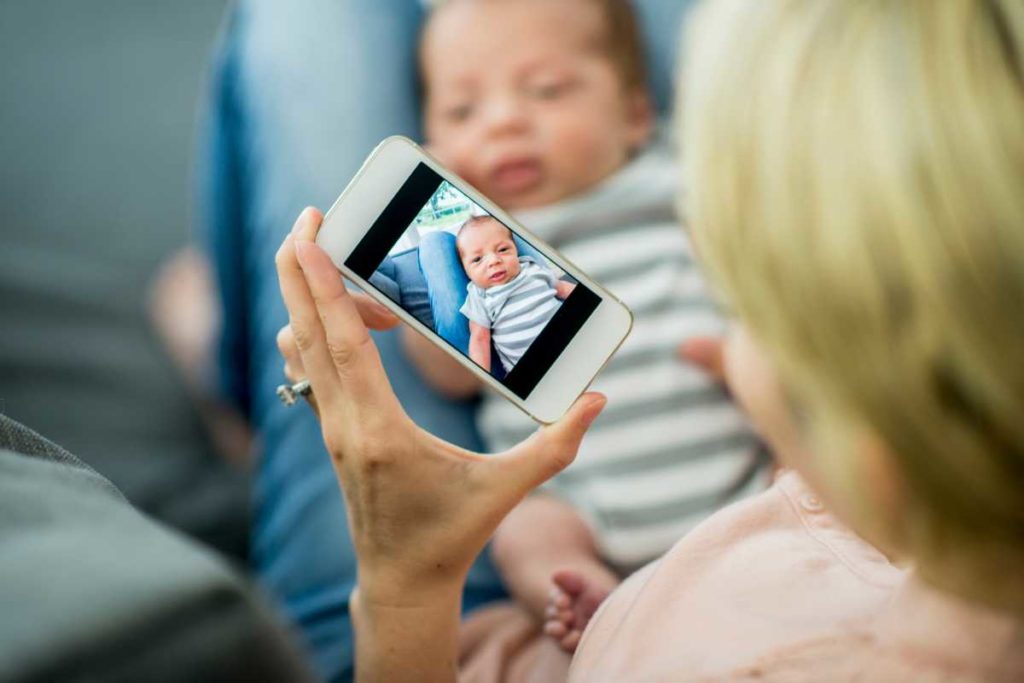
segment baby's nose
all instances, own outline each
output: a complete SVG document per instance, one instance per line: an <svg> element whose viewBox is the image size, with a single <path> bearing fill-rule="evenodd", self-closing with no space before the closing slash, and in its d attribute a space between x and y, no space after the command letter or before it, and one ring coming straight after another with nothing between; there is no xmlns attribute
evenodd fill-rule
<svg viewBox="0 0 1024 683"><path fill-rule="evenodd" d="M496 134L506 134L512 132L522 132L527 122L523 108L517 98L510 96L506 96L492 100L486 109L487 115L486 119L491 133Z"/></svg>

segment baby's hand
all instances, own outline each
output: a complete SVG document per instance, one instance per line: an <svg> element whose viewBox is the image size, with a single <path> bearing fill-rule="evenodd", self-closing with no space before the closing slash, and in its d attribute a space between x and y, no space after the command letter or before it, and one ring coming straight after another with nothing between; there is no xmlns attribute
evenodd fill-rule
<svg viewBox="0 0 1024 683"><path fill-rule="evenodd" d="M545 616L544 633L556 640L563 649L570 653L575 652L583 632L600 605L608 596L613 586L606 586L597 581L588 580L579 572L571 570L558 570L551 576L554 584L550 592Z"/></svg>

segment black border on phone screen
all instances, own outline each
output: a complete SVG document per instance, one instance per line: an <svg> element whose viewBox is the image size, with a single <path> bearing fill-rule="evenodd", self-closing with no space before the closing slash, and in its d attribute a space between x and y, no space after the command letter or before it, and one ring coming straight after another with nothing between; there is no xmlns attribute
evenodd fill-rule
<svg viewBox="0 0 1024 683"><path fill-rule="evenodd" d="M439 174L421 161L413 171L381 213L345 262L346 266L369 284L371 277L445 179ZM525 401L600 304L601 298L580 282L504 379L498 381L521 399ZM465 355L435 333L434 338ZM510 226L506 226L521 238L528 242Z"/></svg>

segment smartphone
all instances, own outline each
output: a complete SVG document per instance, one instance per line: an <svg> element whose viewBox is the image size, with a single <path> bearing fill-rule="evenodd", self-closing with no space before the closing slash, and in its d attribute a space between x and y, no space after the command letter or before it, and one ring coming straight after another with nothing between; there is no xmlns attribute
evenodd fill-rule
<svg viewBox="0 0 1024 683"><path fill-rule="evenodd" d="M325 216L316 240L344 275L535 420L551 424L564 414L626 339L633 325L633 314L623 303L410 140L397 135L380 142Z"/></svg>

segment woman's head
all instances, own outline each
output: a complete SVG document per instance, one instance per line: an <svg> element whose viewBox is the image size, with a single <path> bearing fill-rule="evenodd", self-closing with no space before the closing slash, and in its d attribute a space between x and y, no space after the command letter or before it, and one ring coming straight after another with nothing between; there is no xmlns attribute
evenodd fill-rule
<svg viewBox="0 0 1024 683"><path fill-rule="evenodd" d="M1024 4L1011 0L720 0L708 3L694 16L682 98L688 212L702 258L750 336L739 342L740 364L758 366L762 352L792 407L786 420L775 420L756 387L740 376L738 390L786 457L788 453L842 515L875 542L934 567L959 554L1020 559L1024 553L1024 80Z"/></svg>

